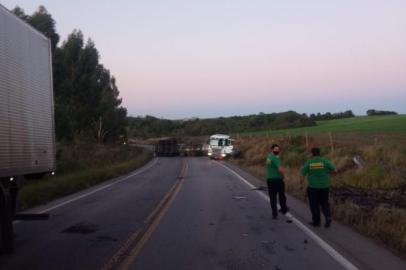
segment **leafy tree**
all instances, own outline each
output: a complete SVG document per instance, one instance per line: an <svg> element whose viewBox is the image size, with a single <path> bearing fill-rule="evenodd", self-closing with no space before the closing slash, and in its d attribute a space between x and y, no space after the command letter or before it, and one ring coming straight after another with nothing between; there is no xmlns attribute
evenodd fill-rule
<svg viewBox="0 0 406 270"><path fill-rule="evenodd" d="M60 38L59 34L56 31L56 25L55 21L52 17L48 12L44 6L39 6L38 10L34 14L30 16L25 14L24 10L18 6L17 6L11 11L16 15L27 22L32 26L42 33L51 40L52 53L54 52Z"/></svg>
<svg viewBox="0 0 406 270"><path fill-rule="evenodd" d="M394 111L386 111L380 110L370 109L368 110L367 111L367 115L370 116L389 115L397 115L398 113Z"/></svg>
<svg viewBox="0 0 406 270"><path fill-rule="evenodd" d="M125 136L126 114L126 109L120 106L122 101L119 97L119 92L116 84L116 80L104 66L99 63L99 54L93 41L89 39L84 46L83 35L81 31L74 30L68 37L67 41L65 41L56 55L57 61L61 66L59 67L55 86L57 90L56 94L58 102L65 108L61 110L61 115L57 115L56 119L62 119L69 115L69 119L63 119L69 122L68 126L60 128L69 129L69 133L64 133L56 132L67 139L74 138L93 138L100 142L116 140L121 137Z"/></svg>
<svg viewBox="0 0 406 270"><path fill-rule="evenodd" d="M348 111L342 112L332 113L328 112L324 114L317 113L317 115L313 114L310 115L310 118L316 121L323 120L328 120L346 118L350 118L355 116L351 110L346 110Z"/></svg>
<svg viewBox="0 0 406 270"><path fill-rule="evenodd" d="M85 44L83 34L80 30L74 30L58 48L59 36L56 31L56 23L44 6L40 6L36 12L30 16L25 14L23 9L19 7L14 8L13 12L48 37L51 41L53 56L55 115L56 139L69 141L86 139L100 142L113 142L125 137L127 120L126 118L127 112L125 108L121 106L121 101L115 79L105 67L99 63L99 54L93 41L89 39Z"/></svg>
<svg viewBox="0 0 406 270"><path fill-rule="evenodd" d="M23 20L26 21L28 20L29 16L25 14L25 12L21 7L17 6L11 11L14 13L14 14Z"/></svg>

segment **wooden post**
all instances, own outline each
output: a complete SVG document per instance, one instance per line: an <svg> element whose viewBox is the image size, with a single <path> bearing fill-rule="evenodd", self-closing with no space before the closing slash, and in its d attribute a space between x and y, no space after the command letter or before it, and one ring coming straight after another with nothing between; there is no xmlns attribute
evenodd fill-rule
<svg viewBox="0 0 406 270"><path fill-rule="evenodd" d="M334 153L334 144L333 137L331 132L327 133L329 134L330 144L331 148L331 152Z"/></svg>
<svg viewBox="0 0 406 270"><path fill-rule="evenodd" d="M308 152L309 148L309 142L308 133L306 130L305 134L306 144L306 149Z"/></svg>

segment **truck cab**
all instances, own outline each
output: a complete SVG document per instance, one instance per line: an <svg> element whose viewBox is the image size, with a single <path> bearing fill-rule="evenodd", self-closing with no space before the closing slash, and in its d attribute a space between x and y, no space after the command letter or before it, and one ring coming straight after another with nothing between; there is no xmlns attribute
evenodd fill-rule
<svg viewBox="0 0 406 270"><path fill-rule="evenodd" d="M232 155L234 152L233 140L229 135L221 134L215 134L211 136L210 137L208 143L208 147L207 151L210 158L217 159L223 159L228 156Z"/></svg>

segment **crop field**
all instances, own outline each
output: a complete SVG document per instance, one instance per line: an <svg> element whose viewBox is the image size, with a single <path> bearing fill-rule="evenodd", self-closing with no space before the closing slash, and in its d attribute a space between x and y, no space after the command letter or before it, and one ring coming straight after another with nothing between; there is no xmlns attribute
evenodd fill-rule
<svg viewBox="0 0 406 270"><path fill-rule="evenodd" d="M406 134L406 115L390 115L386 116L363 116L351 118L332 120L318 121L316 126L308 127L287 129L263 131L240 134L243 135L263 136L266 135L274 136L289 135L304 135L305 133L312 134L331 132L392 132Z"/></svg>

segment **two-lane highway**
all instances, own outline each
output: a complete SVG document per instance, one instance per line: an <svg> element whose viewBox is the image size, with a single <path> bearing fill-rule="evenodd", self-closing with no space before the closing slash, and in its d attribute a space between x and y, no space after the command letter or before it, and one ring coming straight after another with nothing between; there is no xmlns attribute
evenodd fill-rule
<svg viewBox="0 0 406 270"><path fill-rule="evenodd" d="M264 194L257 190L240 175L223 163L203 158L174 158L157 158L145 167L131 174L38 208L30 210L37 213L49 210L52 216L50 221L22 222L15 224L17 245L15 255L0 255L0 269L139 269L143 270L176 269L348 269L357 269L353 264L296 219L282 216L277 220L272 220L268 199ZM319 228L320 232L332 232L330 230Z"/></svg>
<svg viewBox="0 0 406 270"><path fill-rule="evenodd" d="M344 269L317 244L292 223L286 223L287 219L282 217L276 221L271 219L269 204L259 194L244 183L234 174L222 167L218 162L200 158L190 158L188 162L189 171L182 188L165 217L129 269L270 269Z"/></svg>

